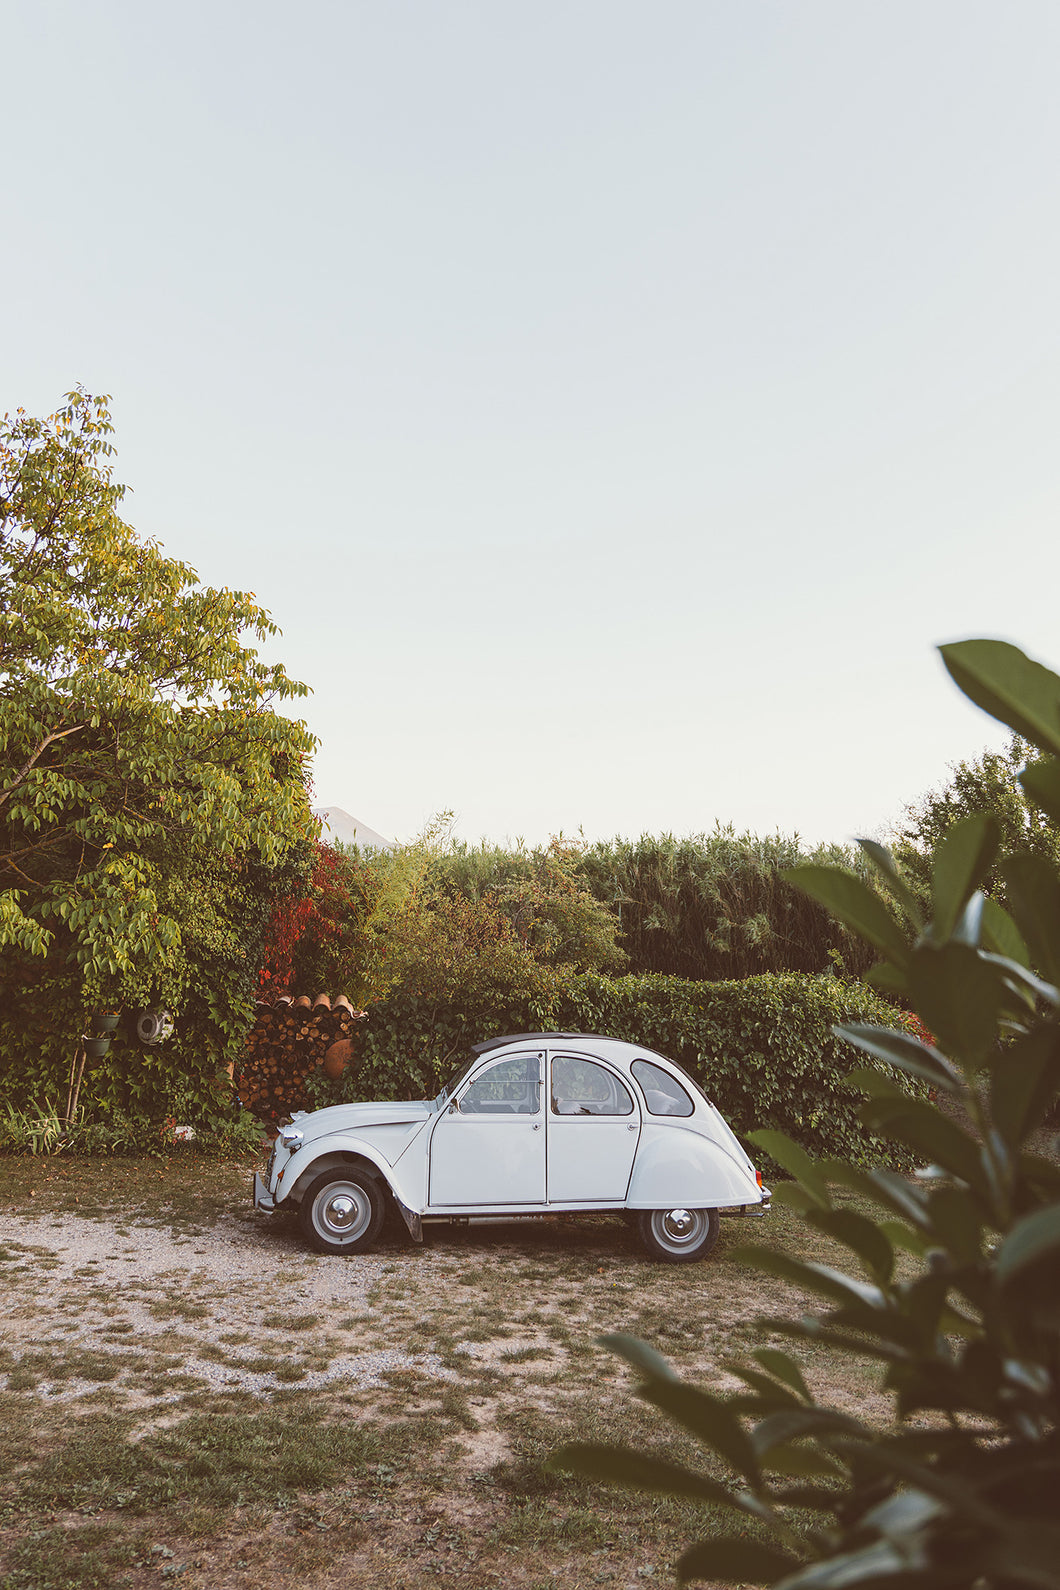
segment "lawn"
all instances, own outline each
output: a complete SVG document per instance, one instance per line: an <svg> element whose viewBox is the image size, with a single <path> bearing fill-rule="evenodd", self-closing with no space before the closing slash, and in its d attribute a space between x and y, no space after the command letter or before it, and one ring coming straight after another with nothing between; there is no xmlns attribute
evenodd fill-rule
<svg viewBox="0 0 1060 1590"><path fill-rule="evenodd" d="M632 1395L627 1370L594 1343L601 1331L622 1329L650 1339L685 1373L713 1386L728 1384L727 1361L773 1339L759 1316L801 1311L799 1295L733 1261L737 1242L766 1242L803 1257L836 1257L828 1244L779 1207L765 1220L725 1220L716 1254L698 1266L653 1264L617 1217L436 1230L421 1249L393 1229L371 1256L343 1259L309 1253L288 1217L267 1218L249 1208L249 1166L208 1163L189 1155L167 1161L0 1158L0 1475L0 1583L4 1590L87 1590L168 1582L214 1590L289 1585L419 1587L457 1576L466 1588L673 1584L673 1560L706 1524L702 1509L555 1477L542 1464L568 1439L631 1442L688 1458L691 1450ZM885 1415L870 1369L832 1363L808 1347L797 1350L811 1385L844 1406Z"/></svg>

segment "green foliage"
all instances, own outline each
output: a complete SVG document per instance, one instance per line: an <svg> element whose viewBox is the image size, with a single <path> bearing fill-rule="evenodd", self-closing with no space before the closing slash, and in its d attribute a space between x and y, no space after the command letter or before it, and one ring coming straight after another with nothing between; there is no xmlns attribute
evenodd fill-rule
<svg viewBox="0 0 1060 1590"><path fill-rule="evenodd" d="M864 877L866 870L859 858L837 846L808 854L796 837L737 835L731 827L717 827L714 832L679 840L670 835L596 843L581 857L580 870L597 899L616 912L631 972L670 974L695 980L723 980L783 971L818 972L837 964L857 977L873 960L861 942L833 914L794 888L784 875L785 869L811 859L838 865Z"/></svg>
<svg viewBox="0 0 1060 1590"><path fill-rule="evenodd" d="M807 1148L869 1165L878 1163L883 1152L859 1120L857 1095L846 1085L852 1062L849 1048L834 1036L836 1023L857 1022L882 1026L902 1020L901 1013L871 990L830 976L765 976L709 985L660 976L608 978L592 973L568 977L530 965L525 980L463 987L447 984L442 998L402 986L372 1008L357 1040L357 1062L334 1096L391 1098L433 1095L477 1040L519 1031L560 1030L603 1033L638 1043L674 1058L699 1082L738 1133L765 1126L794 1134Z"/></svg>
<svg viewBox="0 0 1060 1590"><path fill-rule="evenodd" d="M1060 822L1028 797L1020 778L1034 751L1028 741L1015 736L1003 752L987 752L975 761L957 763L943 788L930 792L907 811L894 839L894 857L922 909L929 902L935 858L948 832L963 819L976 814L989 814L995 821L998 839L997 856L983 878L984 893L1005 907L1009 899L1004 864L1007 858L1033 856L1045 864L1060 888Z"/></svg>
<svg viewBox="0 0 1060 1590"><path fill-rule="evenodd" d="M226 1159L259 1153L262 1139L261 1124L247 1111L229 1111L225 1116L201 1117L190 1142L176 1138L176 1122L171 1116L160 1121L144 1116L131 1116L120 1110L95 1111L92 1116L80 1108L69 1121L54 1107L32 1107L20 1111L9 1105L0 1114L0 1153L96 1157L106 1154L169 1157L174 1151L202 1153Z"/></svg>
<svg viewBox="0 0 1060 1590"><path fill-rule="evenodd" d="M517 940L541 965L564 966L576 971L614 971L623 968L627 958L615 941L621 924L609 903L595 898L584 874L587 846L560 838L532 850L520 844L513 851L485 844L473 847L458 843L439 853L434 872L440 886L453 895L487 903L509 922Z"/></svg>
<svg viewBox="0 0 1060 1590"><path fill-rule="evenodd" d="M896 900L888 925L843 875L812 868L803 877L813 896L884 949L879 981L910 1001L940 1041L935 1048L908 1033L848 1022L838 1031L874 1062L851 1078L864 1093L861 1121L925 1166L913 1180L884 1169L866 1171L837 1156L816 1159L768 1131L751 1135L796 1178L780 1190L810 1225L850 1250L854 1274L756 1248L745 1259L822 1300L815 1316L769 1322L793 1342L874 1361L894 1405L894 1423L885 1428L816 1402L796 1358L770 1347L735 1369L744 1389L725 1395L685 1385L649 1346L622 1336L603 1340L639 1372L642 1396L698 1439L713 1462L704 1476L630 1450L572 1446L555 1455L553 1466L632 1486L701 1497L731 1515L732 1531L703 1540L683 1554L678 1570L685 1579L719 1577L798 1590L854 1586L892 1590L1057 1590L1060 1573L1060 1167L1040 1149L1041 1130L1060 1089L1060 988L1031 969L1060 965L1060 914L1050 908L1052 872L1041 856L1024 859L1025 887L988 913L981 889L1002 836L994 817L980 813L950 827L932 866L926 927L891 858L874 845L864 847ZM944 649L946 664L968 694L1048 753L1020 782L1057 819L1060 815L1060 679L999 642L972 642ZM933 1086L939 1102L911 1096L903 1082L910 1074ZM848 1206L853 1192L876 1212L870 1216Z"/></svg>
<svg viewBox="0 0 1060 1590"><path fill-rule="evenodd" d="M272 900L306 870L312 825L303 771L314 742L302 725L278 714L271 705L306 693L279 665L265 665L243 635L265 640L277 631L248 594L202 587L193 570L139 537L118 515L123 490L110 479L111 425L106 401L77 391L46 421L19 413L0 422L0 1088L17 1103L59 1101L86 1018L93 1009L164 1005L178 1016L179 1040L153 1055L119 1043L90 1081L96 1100L144 1114L163 1109L178 1077L202 1113L216 1107L215 1075L237 1050L251 1011L260 948Z"/></svg>

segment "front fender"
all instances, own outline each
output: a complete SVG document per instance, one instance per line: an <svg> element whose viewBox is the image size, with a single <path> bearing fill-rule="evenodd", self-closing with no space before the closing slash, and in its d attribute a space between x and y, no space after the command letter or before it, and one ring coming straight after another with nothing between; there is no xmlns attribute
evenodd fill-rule
<svg viewBox="0 0 1060 1590"><path fill-rule="evenodd" d="M340 1165L351 1156L369 1163L378 1170L382 1178L401 1202L413 1210L422 1211L423 1201L422 1175L416 1177L414 1164L403 1168L401 1172L387 1160L375 1145L354 1133L338 1133L320 1137L302 1145L285 1163L272 1190L276 1206L280 1206L299 1184L303 1186L315 1176L317 1166L321 1170Z"/></svg>
<svg viewBox="0 0 1060 1590"><path fill-rule="evenodd" d="M724 1148L700 1134L684 1128L672 1126L662 1127L646 1123L642 1132L626 1204L630 1208L655 1209L678 1206L717 1208L761 1203L763 1196L754 1176Z"/></svg>

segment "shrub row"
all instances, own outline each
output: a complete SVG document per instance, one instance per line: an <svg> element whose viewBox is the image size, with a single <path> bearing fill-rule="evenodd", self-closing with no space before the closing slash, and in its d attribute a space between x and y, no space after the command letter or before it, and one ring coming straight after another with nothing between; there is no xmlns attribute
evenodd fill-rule
<svg viewBox="0 0 1060 1590"><path fill-rule="evenodd" d="M358 1060L350 1073L317 1100L432 1096L469 1053L471 1043L512 1032L552 1030L605 1034L641 1044L677 1061L698 1081L738 1134L766 1126L787 1132L811 1152L867 1164L894 1158L863 1127L857 1115L862 1095L845 1080L865 1059L832 1033L835 1023L858 1021L902 1026L903 1014L864 985L848 983L830 975L777 974L719 983L694 982L663 975L628 976L612 979L589 972L543 988L529 998L506 995L452 1004L440 1011L435 1004L401 992L374 1006L357 1038Z"/></svg>

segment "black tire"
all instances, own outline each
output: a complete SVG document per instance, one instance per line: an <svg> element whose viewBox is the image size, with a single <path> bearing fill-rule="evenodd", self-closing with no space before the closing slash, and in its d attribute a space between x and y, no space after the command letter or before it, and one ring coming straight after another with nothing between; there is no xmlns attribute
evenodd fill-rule
<svg viewBox="0 0 1060 1590"><path fill-rule="evenodd" d="M376 1179L356 1169L345 1172L332 1169L318 1177L308 1188L302 1198L299 1210L299 1226L310 1245L322 1252L352 1254L364 1252L374 1244L382 1226L385 1213L385 1199Z"/></svg>
<svg viewBox="0 0 1060 1590"><path fill-rule="evenodd" d="M716 1209L689 1210L681 1207L640 1212L638 1223L639 1236L650 1255L662 1261L673 1263L690 1263L706 1258L717 1244L721 1221Z"/></svg>

